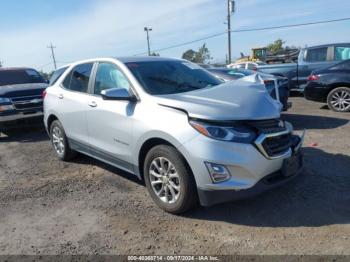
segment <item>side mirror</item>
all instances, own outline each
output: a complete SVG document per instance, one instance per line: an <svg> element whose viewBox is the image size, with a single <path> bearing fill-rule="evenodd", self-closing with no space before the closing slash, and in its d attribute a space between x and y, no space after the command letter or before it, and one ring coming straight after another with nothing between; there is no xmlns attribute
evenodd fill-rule
<svg viewBox="0 0 350 262"><path fill-rule="evenodd" d="M134 94L130 94L126 89L120 88L110 88L112 89L108 89L101 91L101 95L104 100L115 100L124 101L137 102L137 99L135 95Z"/></svg>

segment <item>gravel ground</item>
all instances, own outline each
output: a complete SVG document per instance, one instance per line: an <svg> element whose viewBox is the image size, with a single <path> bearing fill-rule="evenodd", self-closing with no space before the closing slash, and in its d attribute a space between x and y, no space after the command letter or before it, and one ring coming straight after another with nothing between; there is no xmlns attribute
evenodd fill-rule
<svg viewBox="0 0 350 262"><path fill-rule="evenodd" d="M323 108L321 104L305 101L302 97L291 98L294 107L284 116L288 121L292 122L297 130L307 129L304 148L305 156L305 170L301 176L286 185L252 199L223 204L208 208L199 207L183 216L170 215L162 211L152 202L144 185L128 174L85 156L80 156L71 163L64 163L57 160L45 134L42 130L24 132L0 139L0 254L176 254L350 254L350 118L350 114L335 113Z"/></svg>

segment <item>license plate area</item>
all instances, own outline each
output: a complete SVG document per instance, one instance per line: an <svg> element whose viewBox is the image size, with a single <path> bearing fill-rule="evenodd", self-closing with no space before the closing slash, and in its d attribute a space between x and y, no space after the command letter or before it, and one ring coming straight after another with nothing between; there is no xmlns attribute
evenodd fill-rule
<svg viewBox="0 0 350 262"><path fill-rule="evenodd" d="M283 162L282 169L282 174L284 177L288 177L294 175L299 171L303 164L303 156L301 152L299 151L298 153L294 154L289 158L284 160Z"/></svg>

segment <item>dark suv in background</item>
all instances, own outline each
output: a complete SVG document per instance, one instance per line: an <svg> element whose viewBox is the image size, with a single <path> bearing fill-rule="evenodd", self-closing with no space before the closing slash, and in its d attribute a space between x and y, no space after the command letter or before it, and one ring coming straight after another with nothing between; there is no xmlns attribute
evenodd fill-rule
<svg viewBox="0 0 350 262"><path fill-rule="evenodd" d="M48 85L46 81L36 70L29 68L0 68L0 133L6 131L24 126L25 125L41 124L43 115L43 101L42 94Z"/></svg>

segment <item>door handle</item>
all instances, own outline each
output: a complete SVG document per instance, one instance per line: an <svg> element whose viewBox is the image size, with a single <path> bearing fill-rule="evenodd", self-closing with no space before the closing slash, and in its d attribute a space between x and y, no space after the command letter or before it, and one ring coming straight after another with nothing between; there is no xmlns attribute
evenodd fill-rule
<svg viewBox="0 0 350 262"><path fill-rule="evenodd" d="M64 98L63 94L59 94L58 97L59 99L63 99Z"/></svg>
<svg viewBox="0 0 350 262"><path fill-rule="evenodd" d="M87 104L91 107L97 107L97 103L94 101L92 101Z"/></svg>

